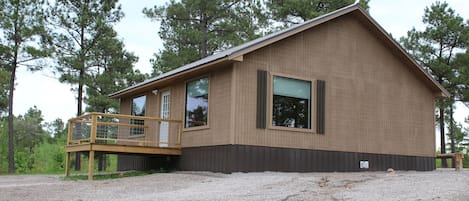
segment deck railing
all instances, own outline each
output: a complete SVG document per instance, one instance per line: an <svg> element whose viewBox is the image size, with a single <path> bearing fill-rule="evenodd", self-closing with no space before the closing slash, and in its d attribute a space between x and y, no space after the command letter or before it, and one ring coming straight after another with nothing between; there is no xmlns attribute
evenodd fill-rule
<svg viewBox="0 0 469 201"><path fill-rule="evenodd" d="M162 147L177 148L181 146L182 120L165 119L154 117L125 115L119 114L89 113L69 120L68 125L68 136L67 145L92 144L107 144L126 145L152 147ZM164 135L165 137L160 138L160 135Z"/></svg>

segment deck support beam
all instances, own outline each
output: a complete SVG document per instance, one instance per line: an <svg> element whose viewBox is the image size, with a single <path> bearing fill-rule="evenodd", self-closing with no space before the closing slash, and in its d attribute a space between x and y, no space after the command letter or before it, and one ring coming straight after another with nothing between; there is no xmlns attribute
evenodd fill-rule
<svg viewBox="0 0 469 201"><path fill-rule="evenodd" d="M123 154L127 153L140 154L159 155L163 155L174 156L181 155L181 148L161 147L152 147L134 146L126 145L104 144L83 144L81 145L70 145L66 146L66 153L67 151L66 159L66 163L65 172L66 176L70 176L70 156L72 152L76 153L81 152L89 152L88 175L88 180L93 180L94 170L94 157L96 152L100 153Z"/></svg>
<svg viewBox="0 0 469 201"><path fill-rule="evenodd" d="M66 177L70 176L70 157L71 153L70 152L66 152L66 159L65 163L66 161L65 168L65 175Z"/></svg>
<svg viewBox="0 0 469 201"><path fill-rule="evenodd" d="M94 166L94 159L95 151L91 150L89 153L89 157L88 172L89 170L88 175L88 180L93 180Z"/></svg>

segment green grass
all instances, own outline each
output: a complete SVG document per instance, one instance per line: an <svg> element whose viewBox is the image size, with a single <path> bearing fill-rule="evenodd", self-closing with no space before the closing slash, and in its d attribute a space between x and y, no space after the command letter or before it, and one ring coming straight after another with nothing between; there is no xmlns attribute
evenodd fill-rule
<svg viewBox="0 0 469 201"><path fill-rule="evenodd" d="M442 168L441 162L442 164L442 159L437 159L435 160L436 162L436 167L438 168ZM452 159L448 158L450 159L447 159L448 168L451 168L452 164Z"/></svg>
<svg viewBox="0 0 469 201"><path fill-rule="evenodd" d="M158 173L166 173L170 172L169 170L161 169L159 170L137 171L121 172L107 173L103 173L94 175L93 180L104 180L121 178L130 177L141 176ZM64 180L70 180L74 181L79 180L88 180L88 175L78 174L80 175L73 175L66 177L64 177Z"/></svg>
<svg viewBox="0 0 469 201"><path fill-rule="evenodd" d="M469 156L467 153L464 157L463 162L463 167L465 168L469 168ZM441 161L443 160L439 159L436 159L436 166L437 168L441 168L441 163L442 163ZM450 158L447 159L448 168L453 168L452 165L452 159Z"/></svg>
<svg viewBox="0 0 469 201"><path fill-rule="evenodd" d="M56 169L51 169L47 170L43 169L34 169L27 171L20 171L17 167L16 173L11 174L7 172L7 168L1 168L0 166L0 175L46 175L44 174L51 175L56 175L65 174L65 164L61 164L63 165L60 167L56 167ZM74 168L74 160L75 158L73 154L72 156L72 161L70 165L70 170L71 174L87 174L88 172L88 159L83 153L81 156L81 166L80 171L75 171ZM107 167L105 171L99 171L101 174L101 172L108 173L113 173L117 172L117 155L109 154L107 163L108 163ZM98 172L98 160L96 157L94 167L94 172Z"/></svg>

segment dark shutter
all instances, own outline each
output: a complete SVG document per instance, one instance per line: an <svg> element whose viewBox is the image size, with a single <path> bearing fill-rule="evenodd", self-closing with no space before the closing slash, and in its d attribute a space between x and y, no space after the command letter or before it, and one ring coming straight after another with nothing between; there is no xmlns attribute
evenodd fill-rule
<svg viewBox="0 0 469 201"><path fill-rule="evenodd" d="M326 133L325 132L325 81L323 80L317 80L317 125L317 133L322 134Z"/></svg>
<svg viewBox="0 0 469 201"><path fill-rule="evenodd" d="M256 124L256 128L266 128L266 113L267 93L267 71L262 70L258 70L257 75L257 99Z"/></svg>

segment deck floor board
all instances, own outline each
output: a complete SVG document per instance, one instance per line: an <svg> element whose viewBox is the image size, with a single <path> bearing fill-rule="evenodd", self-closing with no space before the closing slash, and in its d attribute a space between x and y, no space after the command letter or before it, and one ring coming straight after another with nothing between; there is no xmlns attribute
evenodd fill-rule
<svg viewBox="0 0 469 201"><path fill-rule="evenodd" d="M110 153L122 153L143 154L166 155L181 155L181 148L161 147L140 146L136 145L127 145L105 144L100 144L86 143L88 144L66 145L66 152L87 152L92 151Z"/></svg>

